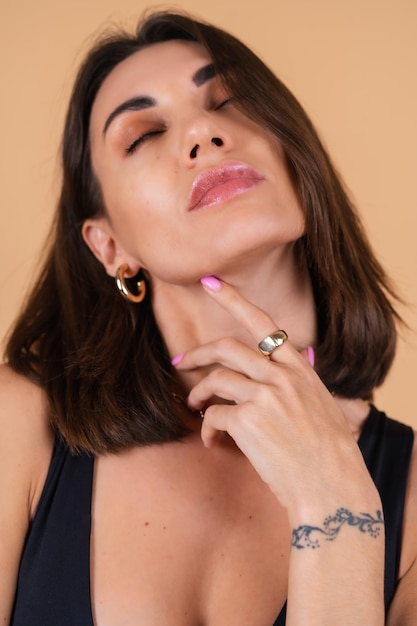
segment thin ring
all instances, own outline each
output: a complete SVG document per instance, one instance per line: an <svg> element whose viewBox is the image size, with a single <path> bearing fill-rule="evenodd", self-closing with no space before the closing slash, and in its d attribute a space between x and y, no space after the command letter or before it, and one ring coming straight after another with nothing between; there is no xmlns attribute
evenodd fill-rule
<svg viewBox="0 0 417 626"><path fill-rule="evenodd" d="M258 348L263 355L269 357L275 349L279 347L288 339L288 335L285 331L281 329L274 332L266 337L258 344Z"/></svg>

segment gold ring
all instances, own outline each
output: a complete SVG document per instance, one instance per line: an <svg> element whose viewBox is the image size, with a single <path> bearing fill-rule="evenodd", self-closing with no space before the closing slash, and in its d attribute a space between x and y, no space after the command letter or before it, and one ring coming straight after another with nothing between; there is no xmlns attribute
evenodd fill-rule
<svg viewBox="0 0 417 626"><path fill-rule="evenodd" d="M283 330L278 330L264 338L258 345L258 348L263 355L269 357L275 349L281 346L288 338L287 333Z"/></svg>

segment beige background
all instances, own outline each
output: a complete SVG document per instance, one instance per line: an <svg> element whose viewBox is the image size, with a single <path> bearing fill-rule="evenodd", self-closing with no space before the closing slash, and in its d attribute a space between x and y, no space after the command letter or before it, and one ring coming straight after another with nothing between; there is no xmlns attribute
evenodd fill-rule
<svg viewBox="0 0 417 626"><path fill-rule="evenodd" d="M184 0L170 6L188 10L231 31L257 51L296 94L312 117L358 205L376 250L410 306L402 312L412 329L401 340L395 365L385 385L377 394L377 404L391 415L417 427L416 373L417 359L417 279L417 245L415 238L417 227L417 2L413 0L260 0L245 3L240 0ZM130 25L146 7L168 6L153 2L116 0L0 0L0 337L4 335L30 282L55 203L59 177L56 159L65 106L74 71L95 34L110 23Z"/></svg>

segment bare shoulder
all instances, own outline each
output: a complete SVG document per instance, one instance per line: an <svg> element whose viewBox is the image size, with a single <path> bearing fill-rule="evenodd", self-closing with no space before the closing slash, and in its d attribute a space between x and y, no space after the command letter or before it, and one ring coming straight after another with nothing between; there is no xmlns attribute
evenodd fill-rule
<svg viewBox="0 0 417 626"><path fill-rule="evenodd" d="M23 547L30 520L35 510L44 484L50 461L53 443L46 416L46 405L43 392L37 386L4 365L0 365L0 551L0 562L2 566L2 575L0 579L0 622L8 625L13 604L19 565Z"/></svg>
<svg viewBox="0 0 417 626"><path fill-rule="evenodd" d="M52 435L49 428L47 416L46 400L43 391L35 384L24 377L16 373L6 365L0 365L0 426L2 435L0 439L0 469L3 476L8 475L10 479L21 481L20 487L29 489L28 497L29 517L36 506L36 499L40 494L49 464L53 445Z"/></svg>
<svg viewBox="0 0 417 626"><path fill-rule="evenodd" d="M403 543L401 560L400 565L400 578L406 574L410 569L413 563L417 563L417 434L415 431L414 436L414 443L407 485L405 508L404 514L403 537Z"/></svg>
<svg viewBox="0 0 417 626"><path fill-rule="evenodd" d="M45 423L46 411L46 404L43 390L25 377L12 370L8 365L0 364L0 418L2 422L2 426L7 426L8 418L8 414L14 418L10 420L10 428L20 428L23 424L30 429L37 428L46 435Z"/></svg>

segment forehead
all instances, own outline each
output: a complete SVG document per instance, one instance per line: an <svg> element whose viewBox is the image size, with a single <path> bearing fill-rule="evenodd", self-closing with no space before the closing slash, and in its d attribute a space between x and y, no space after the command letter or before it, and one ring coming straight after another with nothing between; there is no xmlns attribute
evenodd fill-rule
<svg viewBox="0 0 417 626"><path fill-rule="evenodd" d="M141 95L149 95L158 98L163 97L164 92L178 87L182 84L197 88L192 81L192 77L197 69L211 62L209 54L203 46L195 42L181 41L176 40L151 45L135 53L116 66L105 79L98 92L93 106L91 120L93 126L94 120L98 121L123 101L131 97Z"/></svg>

